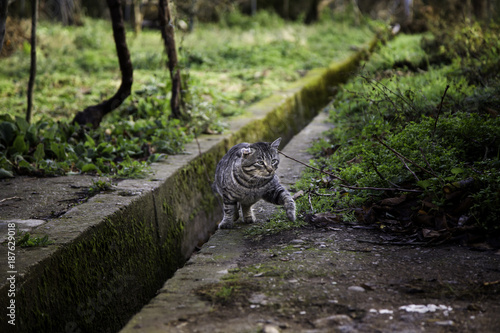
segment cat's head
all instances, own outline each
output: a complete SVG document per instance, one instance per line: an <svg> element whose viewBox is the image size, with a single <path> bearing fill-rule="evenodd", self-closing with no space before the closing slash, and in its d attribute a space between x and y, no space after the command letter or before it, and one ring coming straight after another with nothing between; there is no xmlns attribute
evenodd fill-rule
<svg viewBox="0 0 500 333"><path fill-rule="evenodd" d="M241 149L241 168L248 174L258 177L272 177L278 168L279 160L278 148L282 138L279 138L272 143L264 142L260 142L252 144L250 146Z"/></svg>

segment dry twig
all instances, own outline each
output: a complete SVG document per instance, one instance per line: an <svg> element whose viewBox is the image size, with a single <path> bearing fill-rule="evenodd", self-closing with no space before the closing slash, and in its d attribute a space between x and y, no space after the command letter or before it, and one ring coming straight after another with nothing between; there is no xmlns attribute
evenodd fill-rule
<svg viewBox="0 0 500 333"><path fill-rule="evenodd" d="M350 189L357 190L365 190L388 191L393 191L410 192L421 193L424 191L414 189L394 188L389 188L367 187L362 187L352 186L344 184L338 184L338 186ZM287 158L288 158L294 161L307 167L335 178L336 179L340 180L345 183L346 183L346 181L339 177L331 173L314 167L289 156L280 151L278 152Z"/></svg>
<svg viewBox="0 0 500 333"><path fill-rule="evenodd" d="M294 161L307 167L312 169L330 176L343 182L346 182L343 179L329 172L322 170L319 169L307 164L289 156L278 150L278 152L287 158L288 158Z"/></svg>

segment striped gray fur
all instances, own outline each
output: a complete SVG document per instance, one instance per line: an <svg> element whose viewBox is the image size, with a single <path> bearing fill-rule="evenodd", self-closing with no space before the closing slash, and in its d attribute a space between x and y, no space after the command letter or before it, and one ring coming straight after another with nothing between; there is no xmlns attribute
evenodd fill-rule
<svg viewBox="0 0 500 333"><path fill-rule="evenodd" d="M251 206L261 199L277 205L283 205L289 220L295 221L295 203L288 191L280 184L276 173L279 163L278 148L282 138L279 138L273 142L241 143L233 146L219 162L216 168L215 179L213 190L221 196L223 200L224 217L218 228L230 228L239 217L240 206L244 223L251 223L255 221Z"/></svg>

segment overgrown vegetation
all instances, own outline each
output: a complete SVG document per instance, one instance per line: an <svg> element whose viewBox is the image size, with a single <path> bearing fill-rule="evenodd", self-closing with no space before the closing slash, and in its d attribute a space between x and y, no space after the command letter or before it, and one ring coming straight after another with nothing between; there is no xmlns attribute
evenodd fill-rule
<svg viewBox="0 0 500 333"><path fill-rule="evenodd" d="M353 81L345 85L329 109L331 119L337 126L311 148L316 157L311 163L326 173L308 170L297 184L295 190L304 193L297 201L300 214L305 221L323 227L337 223L359 223L372 225L382 230L394 232L391 240L400 242L403 234L406 242L439 243L450 240L459 240L471 244L480 241L485 232L491 236L500 232L500 121L498 115L500 108L500 42L498 26L483 27L478 24L464 24L433 35L399 36L380 49L364 67Z"/></svg>
<svg viewBox="0 0 500 333"><path fill-rule="evenodd" d="M76 112L101 101L114 93L120 78L109 22L87 19L83 27L63 27L54 23L41 22L39 26L38 76L35 86L33 121L29 124L24 120L26 87L28 78L30 45L26 42L23 48L8 58L1 59L0 74L0 178L23 174L43 176L88 172L123 177L141 177L147 169L147 165L168 155L181 153L185 144L197 134L222 132L225 128L224 117L242 114L248 105L264 98L301 77L311 68L325 66L348 55L351 47L367 42L374 35L368 26L354 28L341 21L326 17L315 25L307 26L297 23L286 23L274 15L263 12L251 19L235 12L229 14L221 23L201 25L191 34L178 33L182 71L187 87L185 91L186 117L181 120L169 120L170 83L160 34L156 31L145 31L136 37L130 32L127 36L134 68L134 81L133 94L120 107L105 118L99 129L91 130L69 123Z"/></svg>

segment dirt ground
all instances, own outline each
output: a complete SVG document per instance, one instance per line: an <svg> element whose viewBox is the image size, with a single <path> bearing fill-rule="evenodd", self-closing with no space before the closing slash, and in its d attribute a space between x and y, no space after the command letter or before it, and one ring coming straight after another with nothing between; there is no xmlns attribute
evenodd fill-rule
<svg viewBox="0 0 500 333"><path fill-rule="evenodd" d="M500 256L498 252L479 252L456 246L425 247L380 245L382 235L373 231L340 226L326 230L309 227L265 237L258 241L245 241L246 248L238 261L238 267L229 271L228 275L220 282L202 287L196 292L203 298L214 304L214 311L202 316L187 318L180 324L184 332L237 332L241 331L288 332L500 332ZM249 324L256 330L249 330Z"/></svg>

